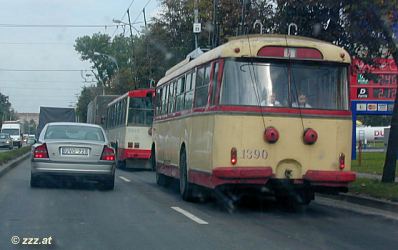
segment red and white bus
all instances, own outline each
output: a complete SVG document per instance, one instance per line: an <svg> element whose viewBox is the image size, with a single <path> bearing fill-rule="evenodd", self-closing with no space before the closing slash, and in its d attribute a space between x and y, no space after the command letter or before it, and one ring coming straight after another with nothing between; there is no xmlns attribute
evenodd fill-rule
<svg viewBox="0 0 398 250"><path fill-rule="evenodd" d="M151 168L151 164L146 164L151 155L151 144L152 140L151 135L151 130L153 118L153 101L154 89L141 89L130 91L110 102L107 107L107 116L106 129L109 141L116 148L117 154L117 166L120 168L124 168L128 166L144 168Z"/></svg>

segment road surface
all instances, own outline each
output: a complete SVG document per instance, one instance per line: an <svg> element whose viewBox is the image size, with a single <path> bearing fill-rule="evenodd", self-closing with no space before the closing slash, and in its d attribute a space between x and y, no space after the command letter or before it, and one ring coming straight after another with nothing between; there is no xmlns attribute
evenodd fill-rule
<svg viewBox="0 0 398 250"><path fill-rule="evenodd" d="M398 249L398 220L338 208L315 201L303 211L295 212L288 211L271 201L259 201L247 202L238 206L233 213L226 212L215 200L202 203L188 203L181 200L176 189L158 187L155 183L154 173L146 171L125 171L117 170L115 187L114 191L100 191L91 183L75 184L71 186L67 184L32 189L29 185L30 171L30 162L27 160L0 178L0 249L163 249L202 249L365 249ZM51 245L21 245L23 241L27 243L48 243L50 239ZM14 242L20 239L17 245L11 244L11 237Z"/></svg>

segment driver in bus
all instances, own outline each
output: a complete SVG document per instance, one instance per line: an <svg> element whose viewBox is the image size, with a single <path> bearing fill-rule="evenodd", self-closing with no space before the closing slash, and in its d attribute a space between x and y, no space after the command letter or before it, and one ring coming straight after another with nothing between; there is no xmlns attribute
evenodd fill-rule
<svg viewBox="0 0 398 250"><path fill-rule="evenodd" d="M298 103L296 102L294 102L292 103L292 107L309 108L311 108L313 107L309 104L308 104L306 95L302 93L301 92L298 96Z"/></svg>

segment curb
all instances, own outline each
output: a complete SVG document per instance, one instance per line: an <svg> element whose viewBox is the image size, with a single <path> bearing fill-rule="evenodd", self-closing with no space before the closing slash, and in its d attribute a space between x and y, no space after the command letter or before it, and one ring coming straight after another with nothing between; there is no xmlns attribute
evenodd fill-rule
<svg viewBox="0 0 398 250"><path fill-rule="evenodd" d="M346 193L342 193L338 195L318 194L316 195L318 196L335 200L338 200L356 204L369 207L386 211L394 213L398 213L398 203L385 200L378 199L370 197L363 196Z"/></svg>
<svg viewBox="0 0 398 250"><path fill-rule="evenodd" d="M1 177L7 173L9 171L18 165L19 163L28 158L31 153L29 152L28 152L23 155L4 164L5 165L0 165L0 177Z"/></svg>

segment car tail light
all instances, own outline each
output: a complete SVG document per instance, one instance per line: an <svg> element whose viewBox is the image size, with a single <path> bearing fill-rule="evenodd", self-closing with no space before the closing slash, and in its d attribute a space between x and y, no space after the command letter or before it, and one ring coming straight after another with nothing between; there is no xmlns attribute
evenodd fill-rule
<svg viewBox="0 0 398 250"><path fill-rule="evenodd" d="M265 140L270 143L274 143L278 141L279 137L279 133L277 129L273 127L267 127L264 133L264 140Z"/></svg>
<svg viewBox="0 0 398 250"><path fill-rule="evenodd" d="M48 156L48 152L45 142L44 144L37 146L34 150L33 155L34 153L34 158L41 158L39 159L49 158Z"/></svg>
<svg viewBox="0 0 398 250"><path fill-rule="evenodd" d="M309 145L314 144L317 140L318 136L317 132L313 129L311 128L307 128L304 132L303 138L304 142L304 143Z"/></svg>
<svg viewBox="0 0 398 250"><path fill-rule="evenodd" d="M345 157L344 153L340 153L339 158L339 167L341 170L345 168Z"/></svg>
<svg viewBox="0 0 398 250"><path fill-rule="evenodd" d="M237 150L234 146L231 150L231 164L234 165L237 163Z"/></svg>
<svg viewBox="0 0 398 250"><path fill-rule="evenodd" d="M110 161L114 161L115 159L115 154L114 149L111 148L107 146L104 146L104 148L101 156L101 160Z"/></svg>

